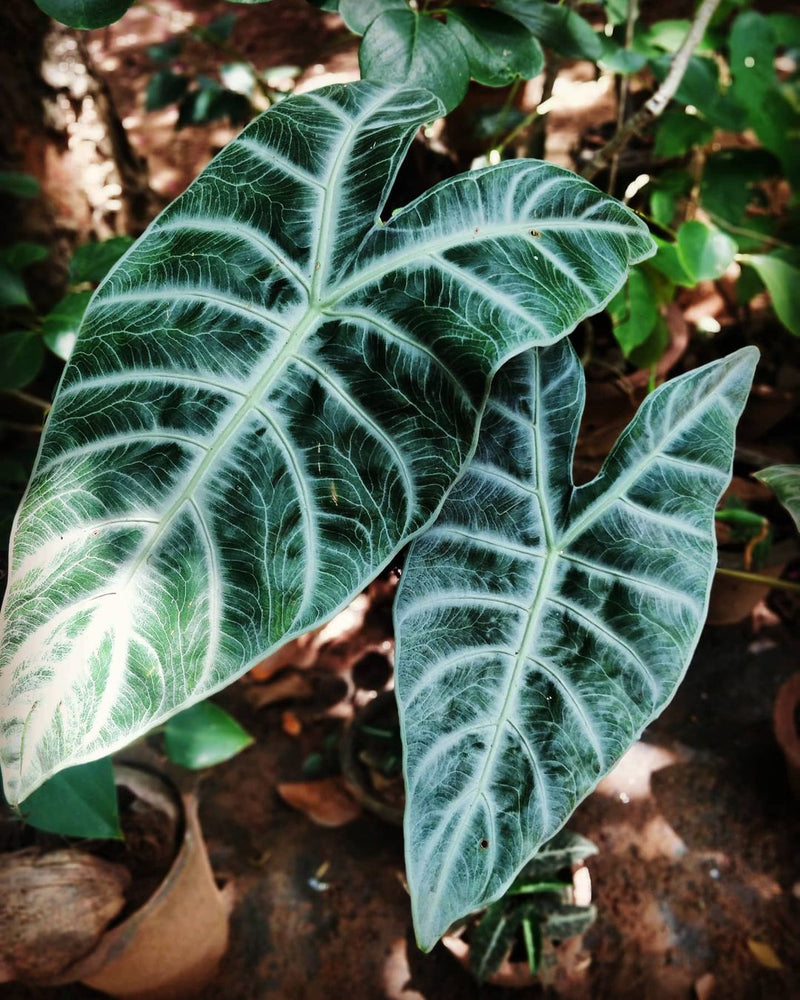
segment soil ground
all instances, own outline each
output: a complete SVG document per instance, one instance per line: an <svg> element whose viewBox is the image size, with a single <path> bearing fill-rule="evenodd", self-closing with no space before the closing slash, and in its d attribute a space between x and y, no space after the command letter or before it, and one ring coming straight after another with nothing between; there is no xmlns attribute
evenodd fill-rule
<svg viewBox="0 0 800 1000"><path fill-rule="evenodd" d="M617 768L579 808L569 826L596 842L600 853L588 861L599 919L569 956L558 985L530 987L522 996L609 1000L681 1000L700 993L715 1000L790 1000L800 996L800 809L789 793L783 763L771 732L774 693L800 662L800 616L787 604L767 625L708 626L676 699ZM386 584L373 591L365 627L348 631L308 659L297 676L313 679L295 697L258 708L271 682L240 681L218 699L254 734L257 743L236 759L207 773L200 782L201 815L215 869L233 899L231 948L205 1000L322 1000L342 996L362 1000L492 1000L503 991L476 984L441 945L425 957L414 944L403 877L402 832L367 813L340 827L323 827L286 804L275 788L281 782L304 780L302 765L310 753L328 748L356 700L349 667L366 649L392 651ZM117 26L89 35L87 52L108 83L135 152L145 158L156 202L175 196L235 130L223 125L174 131L175 112L144 113L144 92L153 68L145 48L174 34L185 11L198 12L201 24L232 9L223 2L155 2L135 7ZM300 0L277 0L268 7L241 7L231 44L260 68L289 64L301 67L301 82L335 73L350 79L358 73L354 46L333 15L319 15ZM55 231L76 239L118 231L124 225L118 191L103 172L85 170L99 155L80 144L90 142L92 124L80 99L69 97L71 142L32 162L55 206ZM552 116L548 147L556 157L568 158L584 130L607 119L610 98L595 87L598 104ZM78 999L99 995L80 986L38 991L11 984L0 986L1 1000ZM213 71L222 57L199 49L192 55L195 69ZM659 5L659 16L684 15L684 4ZM592 83L580 67L564 77L577 85ZM84 195L64 197L69 184Z"/></svg>

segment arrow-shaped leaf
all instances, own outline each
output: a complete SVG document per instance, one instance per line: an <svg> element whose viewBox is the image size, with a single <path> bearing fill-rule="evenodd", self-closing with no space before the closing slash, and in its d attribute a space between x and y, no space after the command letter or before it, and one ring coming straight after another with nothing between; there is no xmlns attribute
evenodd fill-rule
<svg viewBox="0 0 800 1000"><path fill-rule="evenodd" d="M383 222L380 218L397 168L418 126L439 114L440 104L426 92L390 89L362 82L286 99L251 124L158 219L108 275L89 307L52 409L34 475L16 526L2 627L0 706L3 764L9 798L23 797L56 769L110 753L174 713L223 687L285 641L325 621L354 596L412 536L429 523L470 454L491 376L505 358L527 344L552 342L605 303L623 281L629 263L652 252L645 226L624 207L567 171L534 161L509 162L445 182Z"/></svg>
<svg viewBox="0 0 800 1000"><path fill-rule="evenodd" d="M569 343L527 352L509 363L496 379L473 463L449 497L436 524L411 547L397 599L397 693L405 752L407 870L418 940L428 950L453 921L502 895L533 851L561 827L575 807L669 701L689 661L703 623L715 559L713 509L730 476L735 425L746 397L757 355L752 347L674 380L649 396L593 482L576 489L571 486L571 461L584 398L582 369Z"/></svg>

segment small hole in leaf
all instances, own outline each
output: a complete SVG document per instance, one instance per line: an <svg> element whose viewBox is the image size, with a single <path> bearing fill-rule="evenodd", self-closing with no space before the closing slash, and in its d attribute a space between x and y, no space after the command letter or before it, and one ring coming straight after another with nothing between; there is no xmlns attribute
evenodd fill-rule
<svg viewBox="0 0 800 1000"><path fill-rule="evenodd" d="M489 847L489 840L485 838L482 838L479 843L479 847L483 850L487 850Z"/></svg>

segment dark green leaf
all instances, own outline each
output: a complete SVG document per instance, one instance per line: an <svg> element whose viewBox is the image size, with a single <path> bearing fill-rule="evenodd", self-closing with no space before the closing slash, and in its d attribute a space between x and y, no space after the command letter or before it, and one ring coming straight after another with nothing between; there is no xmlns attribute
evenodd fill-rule
<svg viewBox="0 0 800 1000"><path fill-rule="evenodd" d="M24 307L28 307L32 305L31 301L24 283L18 271L4 263L0 262L0 308Z"/></svg>
<svg viewBox="0 0 800 1000"><path fill-rule="evenodd" d="M409 11L409 6L406 0L340 0L339 13L348 28L356 34L363 35L369 26L378 16L389 11Z"/></svg>
<svg viewBox="0 0 800 1000"><path fill-rule="evenodd" d="M534 160L512 160L448 179L389 216L385 207L401 162L419 127L441 115L442 105L428 92L357 82L284 98L232 141L119 261L93 296L48 418L38 461L17 526L2 618L0 712L7 796L21 798L57 770L119 747L225 686L284 643L323 623L348 602L433 518L469 459L491 379L504 359L532 344L553 342L603 306L624 280L628 267L654 250L646 226L635 214L568 170Z"/></svg>
<svg viewBox="0 0 800 1000"><path fill-rule="evenodd" d="M85 291L69 294L60 301L42 321L42 336L46 345L53 353L64 361L68 361L73 349L80 325L89 302L92 296L92 292Z"/></svg>
<svg viewBox="0 0 800 1000"><path fill-rule="evenodd" d="M15 389L22 388L33 380L41 368L44 356L41 338L36 331L16 331L0 334L0 389Z"/></svg>
<svg viewBox="0 0 800 1000"><path fill-rule="evenodd" d="M646 341L631 351L628 357L629 362L639 369L648 369L655 365L663 355L670 341L670 335L668 326L663 316L659 314L655 324Z"/></svg>
<svg viewBox="0 0 800 1000"><path fill-rule="evenodd" d="M219 17L208 23L204 28L200 29L203 35L210 41L220 44L228 41L235 27L237 18L237 13L231 12Z"/></svg>
<svg viewBox="0 0 800 1000"><path fill-rule="evenodd" d="M30 242L17 242L9 246L0 248L0 261L15 271L19 271L32 264L46 259L49 255L49 249L42 245Z"/></svg>
<svg viewBox="0 0 800 1000"><path fill-rule="evenodd" d="M775 465L755 473L755 478L769 487L787 510L793 519L799 533L800 531L800 465Z"/></svg>
<svg viewBox="0 0 800 1000"><path fill-rule="evenodd" d="M164 42L148 46L147 51L148 56L154 63L164 63L169 62L177 58L181 51L184 40L182 37L174 37Z"/></svg>
<svg viewBox="0 0 800 1000"><path fill-rule="evenodd" d="M778 250L766 255L749 255L747 261L757 272L768 290L776 314L783 325L795 335L800 335L800 253L792 250Z"/></svg>
<svg viewBox="0 0 800 1000"><path fill-rule="evenodd" d="M753 10L745 10L738 15L732 27L729 41L730 69L733 79L732 94L742 106L750 109L759 105L766 93L774 87L775 81L774 62L777 42L772 26L765 16Z"/></svg>
<svg viewBox="0 0 800 1000"><path fill-rule="evenodd" d="M658 122L656 130L654 153L657 157L670 158L684 156L693 146L706 144L711 138L715 127L698 116L678 111L667 111Z"/></svg>
<svg viewBox="0 0 800 1000"><path fill-rule="evenodd" d="M766 16L768 22L778 43L781 48L800 49L800 17L790 14L773 13Z"/></svg>
<svg viewBox="0 0 800 1000"><path fill-rule="evenodd" d="M756 221L748 216L748 206L753 202L755 184L781 175L781 164L773 154L763 149L739 149L733 148L713 152L707 157L700 186L700 203L706 211L738 227L754 228Z"/></svg>
<svg viewBox="0 0 800 1000"><path fill-rule="evenodd" d="M120 19L135 0L34 0L38 7L52 18L70 27L81 29L93 29L108 25Z"/></svg>
<svg viewBox="0 0 800 1000"><path fill-rule="evenodd" d="M447 112L459 104L465 95L470 75L469 63L463 48L454 34L446 25L411 10L390 10L372 21L365 34L359 50L359 60L362 76L371 80L422 87L431 91L442 101Z"/></svg>
<svg viewBox="0 0 800 1000"><path fill-rule="evenodd" d="M173 762L188 769L202 769L228 760L253 743L253 738L226 712L210 701L203 701L170 718L164 726L165 751Z"/></svg>
<svg viewBox="0 0 800 1000"><path fill-rule="evenodd" d="M745 127L747 118L746 111L734 100L721 92L719 81L719 69L714 58L695 55L690 59L684 76L675 96L675 100L679 103L696 107L713 126L732 131L740 131ZM657 80L662 83L671 65L672 59L669 53L648 62Z"/></svg>
<svg viewBox="0 0 800 1000"><path fill-rule="evenodd" d="M737 250L736 244L729 236L719 230L712 228L697 220L692 220L681 225L677 234L677 245L679 258L688 275L696 282L715 279L721 277L731 263Z"/></svg>
<svg viewBox="0 0 800 1000"><path fill-rule="evenodd" d="M72 284L80 284L86 282L99 283L109 270L134 242L130 236L118 236L103 241L86 243L78 247L73 254L69 267L69 279Z"/></svg>
<svg viewBox="0 0 800 1000"><path fill-rule="evenodd" d="M562 941L581 935L595 921L597 913L595 906L577 906L566 904L561 904L548 914L544 923L543 932L549 939L556 941Z"/></svg>
<svg viewBox="0 0 800 1000"><path fill-rule="evenodd" d="M13 171L0 171L0 192L23 198L34 198L40 194L41 188L37 179L31 175L23 172Z"/></svg>
<svg viewBox="0 0 800 1000"><path fill-rule="evenodd" d="M565 4L550 3L545 0L497 0L495 8L514 17L530 30L544 46L570 58L598 61L603 56L603 49L598 36L587 21Z"/></svg>
<svg viewBox="0 0 800 1000"><path fill-rule="evenodd" d="M649 266L657 270L677 286L692 287L696 282L687 271L683 264L675 244L655 237L655 241L658 249L655 256L648 261Z"/></svg>
<svg viewBox="0 0 800 1000"><path fill-rule="evenodd" d="M691 22L687 19L672 19L659 21L647 28L642 35L642 42L645 46L674 54L683 43L691 27ZM696 48L697 51L713 51L713 47L707 38L703 38Z"/></svg>
<svg viewBox="0 0 800 1000"><path fill-rule="evenodd" d="M157 72L149 79L146 90L145 108L149 111L158 110L178 101L186 92L190 78L183 74L174 73L170 70L163 70Z"/></svg>
<svg viewBox="0 0 800 1000"><path fill-rule="evenodd" d="M530 32L515 19L496 11L481 9L454 8L448 11L447 25L461 44L468 58L471 76L480 83L490 86L506 86L516 78L531 79L543 69L544 57L540 44Z"/></svg>
<svg viewBox="0 0 800 1000"><path fill-rule="evenodd" d="M504 898L488 906L472 933L469 955L470 970L479 981L484 981L496 972L513 945L516 932L525 914L524 906L508 906Z"/></svg>
<svg viewBox="0 0 800 1000"><path fill-rule="evenodd" d="M608 309L614 323L613 334L627 357L633 349L642 344L649 336L655 324L658 313L656 308L654 291L648 277L641 267L635 267L630 273L628 282L609 303Z"/></svg>
<svg viewBox="0 0 800 1000"><path fill-rule="evenodd" d="M111 758L107 758L65 769L48 780L19 805L20 816L31 825L40 829L65 836L96 839L103 838L121 839L122 833L119 824L117 797Z"/></svg>
<svg viewBox="0 0 800 1000"><path fill-rule="evenodd" d="M530 351L508 362L495 377L472 464L452 489L433 527L411 544L395 604L395 682L404 747L406 869L418 942L427 950L456 919L501 897L542 842L551 839L574 809L669 702L688 665L702 630L716 557L712 512L730 479L736 422L748 396L758 352L751 347L680 376L650 393L591 483L574 488L570 472L585 393L582 367L568 340Z"/></svg>
<svg viewBox="0 0 800 1000"><path fill-rule="evenodd" d="M647 64L647 56L639 52L628 49L611 38L601 35L597 35L602 49L602 54L599 60L600 65L608 71L625 75L637 72Z"/></svg>
<svg viewBox="0 0 800 1000"><path fill-rule="evenodd" d="M592 841L569 829L563 829L543 845L525 865L520 872L518 880L531 880L556 877L562 869L568 869L577 864L598 853L598 848Z"/></svg>
<svg viewBox="0 0 800 1000"><path fill-rule="evenodd" d="M227 117L233 124L245 124L252 116L252 106L248 98L243 95L221 87L216 81L198 77L199 88L186 94L179 106L178 128L190 125L201 125Z"/></svg>

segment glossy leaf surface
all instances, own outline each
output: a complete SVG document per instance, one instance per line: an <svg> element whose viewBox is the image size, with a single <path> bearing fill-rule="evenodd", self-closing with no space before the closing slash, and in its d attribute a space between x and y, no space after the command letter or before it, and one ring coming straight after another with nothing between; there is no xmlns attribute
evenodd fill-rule
<svg viewBox="0 0 800 1000"><path fill-rule="evenodd" d="M118 839L122 837L119 820L117 793L111 759L107 757L93 762L66 769L51 778L28 797L19 807L20 816L29 824L39 829L69 837Z"/></svg>
<svg viewBox="0 0 800 1000"><path fill-rule="evenodd" d="M400 160L418 126L440 114L440 105L429 94L358 83L285 99L250 125L152 225L95 292L51 412L36 468L16 526L0 648L2 749L8 796L23 796L58 768L106 754L229 683L284 642L322 623L347 603L433 516L470 455L491 375L507 357L529 344L552 342L605 303L621 284L629 263L653 251L647 229L632 213L571 173L536 161L511 161L444 182L383 222L380 215Z"/></svg>
<svg viewBox="0 0 800 1000"><path fill-rule="evenodd" d="M231 758L253 743L253 739L233 717L211 701L203 701L169 719L164 728L164 740L166 753L173 762L189 769L200 769L221 763Z"/></svg>
<svg viewBox="0 0 800 1000"><path fill-rule="evenodd" d="M70 27L81 29L92 29L108 25L120 19L135 0L34 0L37 6L45 13L56 20Z"/></svg>
<svg viewBox="0 0 800 1000"><path fill-rule="evenodd" d="M800 532L800 465L774 465L755 473L755 477L770 488L792 517L799 532Z"/></svg>
<svg viewBox="0 0 800 1000"><path fill-rule="evenodd" d="M583 371L570 345L564 341L550 348L526 353L508 363L495 380L474 460L448 498L435 525L414 543L407 559L396 603L396 686L405 751L406 799L406 865L418 942L428 950L456 919L498 898L541 843L553 836L576 806L669 701L686 668L704 620L715 559L713 509L730 476L735 425L746 397L758 353L752 347L674 380L650 395L592 483L573 489L570 466L584 399Z"/></svg>

